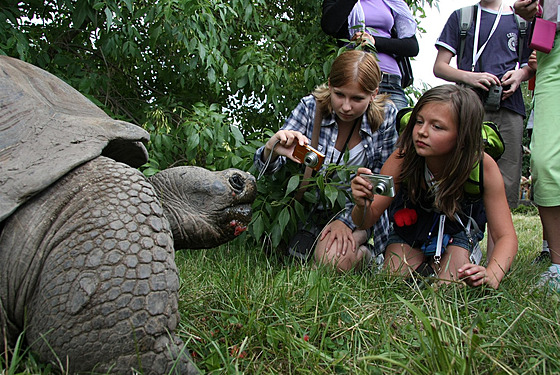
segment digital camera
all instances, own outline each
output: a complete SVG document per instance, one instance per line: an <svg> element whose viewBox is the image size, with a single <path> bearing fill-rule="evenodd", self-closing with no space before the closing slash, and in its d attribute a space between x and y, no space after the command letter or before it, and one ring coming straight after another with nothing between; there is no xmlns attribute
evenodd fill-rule
<svg viewBox="0 0 560 375"><path fill-rule="evenodd" d="M376 174L369 175L362 175L362 177L369 179L373 187L373 192L378 195L393 197L395 196L395 191L394 186L393 177L391 176Z"/></svg>
<svg viewBox="0 0 560 375"><path fill-rule="evenodd" d="M492 85L489 89L486 97L484 101L484 106L485 110L492 111L498 111L500 108L501 99L503 90L503 87L498 85Z"/></svg>
<svg viewBox="0 0 560 375"><path fill-rule="evenodd" d="M308 145L303 146L296 144L295 148L292 155L293 157L305 165L317 171L321 168L325 158L325 155L314 148Z"/></svg>

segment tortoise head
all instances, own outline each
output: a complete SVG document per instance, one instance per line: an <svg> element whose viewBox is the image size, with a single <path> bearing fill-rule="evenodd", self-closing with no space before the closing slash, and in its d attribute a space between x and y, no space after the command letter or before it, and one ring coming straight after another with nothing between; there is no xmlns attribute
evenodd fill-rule
<svg viewBox="0 0 560 375"><path fill-rule="evenodd" d="M203 168L191 166L184 166L167 169L153 176L149 179L160 198L166 216L170 223L173 234L176 249L191 249L216 247L233 239L245 230L251 218L251 205L256 196L256 180L251 174L235 169L214 172Z"/></svg>

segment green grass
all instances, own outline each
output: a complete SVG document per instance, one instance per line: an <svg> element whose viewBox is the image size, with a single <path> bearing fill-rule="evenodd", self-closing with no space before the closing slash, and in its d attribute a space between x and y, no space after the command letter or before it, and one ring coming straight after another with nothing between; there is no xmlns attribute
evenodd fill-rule
<svg viewBox="0 0 560 375"><path fill-rule="evenodd" d="M512 269L498 290L450 286L420 289L409 286L400 279L367 271L343 274L296 263L285 263L283 258L265 248L247 249L235 243L212 250L178 252L176 259L181 274L180 307L182 319L178 334L184 340L196 363L203 372L217 374L334 374L547 374L560 373L558 296L532 288L545 266L535 266L530 263L540 251L542 233L539 220L534 209L521 209L514 212L514 222L518 233L520 249ZM49 373L33 363L29 356L10 372L0 358L0 374Z"/></svg>

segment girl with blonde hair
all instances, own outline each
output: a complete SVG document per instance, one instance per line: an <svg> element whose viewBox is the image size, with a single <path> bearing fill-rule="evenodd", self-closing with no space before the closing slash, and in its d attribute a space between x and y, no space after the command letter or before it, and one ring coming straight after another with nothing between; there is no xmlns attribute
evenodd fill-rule
<svg viewBox="0 0 560 375"><path fill-rule="evenodd" d="M319 152L325 155L325 162L319 173L325 172L325 165L332 163L341 164L347 160L346 165L367 167L373 171L379 171L388 156L393 152L397 136L394 124L397 110L393 103L384 95L378 95L381 72L374 55L363 51L353 50L343 53L334 60L327 84L320 86L310 95L303 98L287 119L281 129L262 147L255 154L254 163L261 172L273 173L280 169L289 159L297 163L302 162L292 155L296 146L309 145L315 122L320 124L318 144L314 146ZM306 223L298 224L315 236L314 246L292 246L289 250L291 255L306 260L315 254L315 259L320 263L331 264L340 270L349 270L362 263L365 254L367 260L381 252L387 239L389 226L387 216L383 215L373 228L375 242L373 252L367 246L363 246L370 236L371 230L357 230L351 216L352 200L348 198L343 212L333 212L328 208L318 204L308 209L309 217ZM315 121L315 113L321 115L320 122ZM348 159L342 157L347 151ZM348 184L348 196L350 196L350 189Z"/></svg>

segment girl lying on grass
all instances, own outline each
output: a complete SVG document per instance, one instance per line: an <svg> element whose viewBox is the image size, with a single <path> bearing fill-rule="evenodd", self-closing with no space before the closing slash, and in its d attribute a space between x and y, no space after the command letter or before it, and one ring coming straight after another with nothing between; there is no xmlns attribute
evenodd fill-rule
<svg viewBox="0 0 560 375"><path fill-rule="evenodd" d="M387 208L393 224L385 254L384 268L396 274L409 275L420 267L431 266L439 278L445 280L462 280L470 286L488 285L496 289L510 267L517 252L518 243L506 197L503 180L496 162L484 152L481 132L484 110L480 101L472 90L455 85L443 85L428 90L419 100L412 113L406 128L399 139L396 150L385 163L380 174L394 176L396 197L376 195L374 200L373 187L366 175L371 174L370 170L361 167L352 182L352 193L355 203L352 213L353 220L364 228L372 226ZM486 267L477 264L480 259L480 249L477 243L483 238L486 221L495 244L495 250ZM480 195L474 197L466 193L464 187L473 168L479 163L482 170Z"/></svg>

